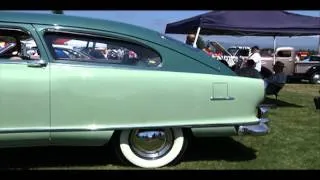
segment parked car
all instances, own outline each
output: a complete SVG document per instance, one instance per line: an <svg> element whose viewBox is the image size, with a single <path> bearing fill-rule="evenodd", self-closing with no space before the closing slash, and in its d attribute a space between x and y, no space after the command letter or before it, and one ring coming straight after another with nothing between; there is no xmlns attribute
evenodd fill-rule
<svg viewBox="0 0 320 180"><path fill-rule="evenodd" d="M178 162L182 156L192 136L201 137L251 135L265 135L269 132L268 119L264 117L268 110L260 104L264 98L264 80L240 77L219 61L214 61L201 50L191 47L160 33L144 28L112 21L75 17L64 15L0 12L0 36L9 36L16 44L16 53L7 52L5 57L0 54L0 147L63 146L96 146L113 145L120 159L124 159L134 165L145 168L155 168ZM104 44L108 47L133 51L136 55L134 59L138 63L132 63L128 61L110 62L105 59L91 58L84 61L80 58L60 58L55 55L54 42L58 39L81 41L87 45L99 43ZM33 60L21 56L20 41L33 39L39 52L39 60ZM10 56L19 56L20 60L12 60Z"/></svg>
<svg viewBox="0 0 320 180"><path fill-rule="evenodd" d="M310 59L308 59L300 61L299 57L297 55L295 48L291 47L280 47L278 48L277 48L275 53L275 57L267 57L262 57L262 68L263 72L267 75L272 73L273 69L272 68L275 61L282 61L285 65L284 72L288 77L289 81L291 79L303 80L301 79L309 80L309 82L315 84L319 84L320 82L320 64L319 57L317 56L310 56Z"/></svg>
<svg viewBox="0 0 320 180"><path fill-rule="evenodd" d="M295 79L300 80L304 79L309 81L311 83L316 84L320 84L320 62L317 55L311 57L311 61L308 59L301 61L299 57L295 48L291 47L278 47L275 52L270 48L264 48L260 50L261 59L262 63L261 73L263 78L267 78L269 76L273 73L273 64L277 61L282 61L285 65L284 73L287 75L289 80ZM242 67L251 52L250 48L245 46L243 47L237 47L235 46L227 49L229 54L221 56L223 57L217 60L227 60L229 67L233 68L234 66L238 66ZM212 46L216 49L220 49L220 51L225 52L225 50L223 46L217 42L212 41L214 42L210 42Z"/></svg>

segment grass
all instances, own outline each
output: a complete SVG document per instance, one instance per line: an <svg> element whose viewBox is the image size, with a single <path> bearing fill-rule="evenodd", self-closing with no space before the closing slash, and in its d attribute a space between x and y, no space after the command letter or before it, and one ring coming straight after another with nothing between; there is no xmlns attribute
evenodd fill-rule
<svg viewBox="0 0 320 180"><path fill-rule="evenodd" d="M159 169L202 169L206 170L217 169L320 169L320 111L315 109L313 101L313 97L319 95L320 86L308 84L287 84L280 92L277 102L275 102L272 96L268 97L266 101L267 103L278 103L276 108L272 109L269 114L271 130L270 135L255 137L251 136L224 138L197 138L188 149L181 163L177 165L161 168ZM115 158L113 153L108 153L105 148L81 148L55 147L53 148L39 148L5 149L0 151L0 168L45 169L105 169L109 170L118 169L140 169L122 165Z"/></svg>

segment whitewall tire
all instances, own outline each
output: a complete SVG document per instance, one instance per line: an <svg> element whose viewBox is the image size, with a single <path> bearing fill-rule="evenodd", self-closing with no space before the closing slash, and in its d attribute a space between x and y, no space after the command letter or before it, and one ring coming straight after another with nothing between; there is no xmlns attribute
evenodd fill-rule
<svg viewBox="0 0 320 180"><path fill-rule="evenodd" d="M168 129L151 129L146 130L142 129L128 130L121 131L119 137L119 150L121 155L128 161L134 165L139 167L146 168L156 168L168 165L179 160L186 148L187 140L182 129L180 128L172 128Z"/></svg>

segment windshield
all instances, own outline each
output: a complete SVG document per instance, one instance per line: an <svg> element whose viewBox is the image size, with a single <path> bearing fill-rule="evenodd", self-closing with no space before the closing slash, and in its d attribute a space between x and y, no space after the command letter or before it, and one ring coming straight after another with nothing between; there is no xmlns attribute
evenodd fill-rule
<svg viewBox="0 0 320 180"><path fill-rule="evenodd" d="M228 48L227 50L230 54L234 56L237 52L238 50L238 48Z"/></svg>

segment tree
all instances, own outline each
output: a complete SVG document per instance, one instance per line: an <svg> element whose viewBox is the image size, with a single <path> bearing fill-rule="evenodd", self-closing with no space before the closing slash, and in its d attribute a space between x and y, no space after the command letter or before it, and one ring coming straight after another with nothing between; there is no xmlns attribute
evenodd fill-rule
<svg viewBox="0 0 320 180"><path fill-rule="evenodd" d="M63 11L64 10L51 10L53 14L64 14Z"/></svg>

